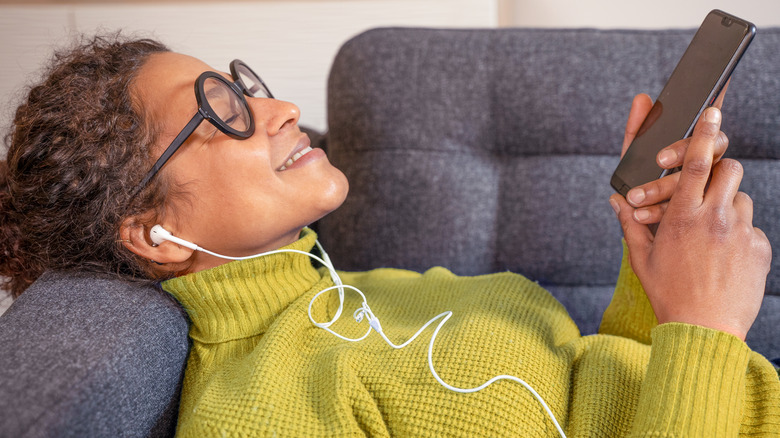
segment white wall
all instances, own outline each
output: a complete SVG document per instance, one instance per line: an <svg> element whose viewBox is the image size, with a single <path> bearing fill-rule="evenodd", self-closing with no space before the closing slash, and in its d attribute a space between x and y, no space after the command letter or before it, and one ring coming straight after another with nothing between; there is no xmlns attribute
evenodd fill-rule
<svg viewBox="0 0 780 438"><path fill-rule="evenodd" d="M497 25L496 0L267 0L218 2L163 0L156 3L132 1L90 2L64 5L60 2L34 1L32 5L0 4L0 100L11 103L25 81L49 55L52 45L66 42L77 32L92 33L97 29L123 29L157 37L175 50L199 57L217 69L225 71L230 60L241 57L260 74L278 98L295 102L302 110L301 122L319 129L326 129L325 86L331 62L341 44L351 36L371 27L391 25L453 27L493 27ZM10 121L13 105L6 104L0 110L0 126L6 127Z"/></svg>
<svg viewBox="0 0 780 438"><path fill-rule="evenodd" d="M780 26L780 1L776 0L631 0L499 0L499 25L504 26L539 27L585 27L608 28L648 28L697 27L710 9L720 9L755 23L758 26Z"/></svg>
<svg viewBox="0 0 780 438"><path fill-rule="evenodd" d="M342 43L360 31L376 26L491 27L499 26L637 28L696 27L709 9L718 7L755 22L760 27L780 24L780 0L656 0L639 2L627 0L266 0L235 0L231 2L192 0L112 0L108 1L84 0L70 3L54 0L32 0L26 1L0 0L0 100L5 103L0 109L0 127L7 127L20 89L46 59L53 45L67 42L77 32L91 33L98 29L124 29L160 38L175 50L198 56L217 69L226 69L228 61L236 57L246 60L265 79L277 97L295 102L302 109L302 123L320 129L326 129L325 90L328 70L335 54Z"/></svg>

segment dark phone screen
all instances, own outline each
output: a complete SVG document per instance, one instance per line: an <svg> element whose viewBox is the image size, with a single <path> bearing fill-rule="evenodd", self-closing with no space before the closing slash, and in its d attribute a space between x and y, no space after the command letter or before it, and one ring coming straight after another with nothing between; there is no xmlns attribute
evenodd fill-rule
<svg viewBox="0 0 780 438"><path fill-rule="evenodd" d="M713 11L706 17L655 103L651 111L641 127L637 136L613 175L612 186L624 196L629 188L654 180L662 176L665 171L656 164L656 155L663 148L690 135L693 127L701 112L715 100L754 32L754 27L749 23L719 11Z"/></svg>

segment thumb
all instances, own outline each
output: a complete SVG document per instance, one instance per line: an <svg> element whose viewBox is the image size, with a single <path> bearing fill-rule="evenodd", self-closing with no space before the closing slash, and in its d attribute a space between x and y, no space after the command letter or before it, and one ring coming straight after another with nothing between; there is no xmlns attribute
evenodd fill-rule
<svg viewBox="0 0 780 438"><path fill-rule="evenodd" d="M641 224L635 221L633 217L634 208L628 204L624 197L618 194L613 194L610 198L610 203L615 211L621 226L629 253L631 264L636 273L643 266L647 265L646 261L648 260L654 238L653 234L647 225Z"/></svg>

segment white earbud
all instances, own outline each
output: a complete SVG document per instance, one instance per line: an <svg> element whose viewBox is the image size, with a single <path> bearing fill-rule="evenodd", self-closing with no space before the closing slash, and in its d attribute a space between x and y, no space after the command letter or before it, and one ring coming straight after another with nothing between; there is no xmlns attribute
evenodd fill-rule
<svg viewBox="0 0 780 438"><path fill-rule="evenodd" d="M169 241L194 250L199 250L200 248L195 244L186 240L174 236L168 231L158 224L158 225L153 226L150 232L150 237L153 243L157 245L161 244L165 241Z"/></svg>

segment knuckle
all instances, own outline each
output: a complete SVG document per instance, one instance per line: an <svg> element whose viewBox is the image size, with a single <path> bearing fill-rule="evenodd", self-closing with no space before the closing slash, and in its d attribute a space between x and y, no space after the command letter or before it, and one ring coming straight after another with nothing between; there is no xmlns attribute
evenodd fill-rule
<svg viewBox="0 0 780 438"><path fill-rule="evenodd" d="M729 141L727 134L726 134L722 131L720 131L716 139L716 144L719 148L720 149L724 149L724 150L728 147Z"/></svg>
<svg viewBox="0 0 780 438"><path fill-rule="evenodd" d="M624 231L625 232L630 227L631 215L632 214L626 214L622 211L621 213L618 217L621 227Z"/></svg>
<svg viewBox="0 0 780 438"><path fill-rule="evenodd" d="M698 134L704 136L713 138L717 136L720 131L720 125L713 123L700 123L698 126Z"/></svg>
<svg viewBox="0 0 780 438"><path fill-rule="evenodd" d="M674 175L668 175L662 178L649 183L646 191L649 203L656 203L671 196L671 194L676 186L676 177Z"/></svg>
<svg viewBox="0 0 780 438"><path fill-rule="evenodd" d="M759 263L765 266L768 272L772 259L772 250L771 245L765 234L757 228L753 230L756 237L753 240L753 249L755 253ZM754 231L758 230L758 232Z"/></svg>
<svg viewBox="0 0 780 438"><path fill-rule="evenodd" d="M694 217L687 215L683 216L676 215L666 218L665 227L672 237L679 238L688 234L695 224L696 220Z"/></svg>
<svg viewBox="0 0 780 438"><path fill-rule="evenodd" d="M764 231L757 227L751 227L751 230L760 249L765 253L771 258L772 252L772 247L770 242Z"/></svg>
<svg viewBox="0 0 780 438"><path fill-rule="evenodd" d="M708 176L710 172L711 168L711 163L710 159L706 158L695 157L688 160L683 167L683 171L693 176L699 177Z"/></svg>
<svg viewBox="0 0 780 438"><path fill-rule="evenodd" d="M743 166L739 161L732 159L724 159L717 163L719 170L725 172L730 175L736 177L741 178L744 172Z"/></svg>
<svg viewBox="0 0 780 438"><path fill-rule="evenodd" d="M751 208L752 210L753 202L752 198L746 193L741 191L740 191L738 192L737 192L735 201L737 201L742 204Z"/></svg>
<svg viewBox="0 0 780 438"><path fill-rule="evenodd" d="M669 146L669 147L677 152L679 157L683 157L689 146L691 141L690 137L678 141Z"/></svg>
<svg viewBox="0 0 780 438"><path fill-rule="evenodd" d="M752 226L752 224L745 222L739 222L733 229L735 240L738 244L742 245L746 255L748 255L757 266L762 266L768 271L771 264L772 256L772 249L771 244L766 235L761 229Z"/></svg>
<svg viewBox="0 0 780 438"><path fill-rule="evenodd" d="M716 241L723 241L727 239L733 226L729 220L728 208L719 205L712 208L708 222L708 228L711 235Z"/></svg>

